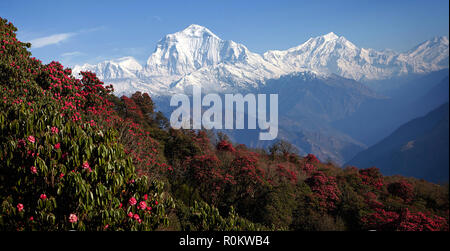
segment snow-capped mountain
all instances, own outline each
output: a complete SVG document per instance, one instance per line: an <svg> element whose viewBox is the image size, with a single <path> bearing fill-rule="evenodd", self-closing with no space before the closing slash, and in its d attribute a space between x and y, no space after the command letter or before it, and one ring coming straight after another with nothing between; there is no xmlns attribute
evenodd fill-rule
<svg viewBox="0 0 450 251"><path fill-rule="evenodd" d="M431 71L435 71L447 68L449 67L449 41L447 37L436 37L432 39L424 42L420 44L406 53L406 59L409 64L413 66L414 72L419 73L426 73Z"/></svg>
<svg viewBox="0 0 450 251"><path fill-rule="evenodd" d="M198 25L192 24L182 31L167 35L157 43L156 49L148 59L145 66L141 66L134 58L130 57L107 61L94 65L75 66L74 73L85 70L96 72L100 79L114 85L116 94L129 94L139 91L148 92L154 96L167 95L176 92L183 92L192 85L201 85L206 91L229 92L259 88L268 79L275 79L287 74L307 71L322 77L327 76L334 73L343 77L361 81L387 79L412 73L420 74L447 68L449 60L448 37L433 38L404 53L398 53L390 50L378 51L371 49L359 48L344 37L331 33L310 39L298 46L282 51L268 51L262 55L249 51L247 47L236 42L223 40L206 28Z"/></svg>
<svg viewBox="0 0 450 251"><path fill-rule="evenodd" d="M249 50L243 45L230 41L225 41L221 39L206 28L198 25L193 24L182 31L172 34L167 35L159 41L153 54L148 58L145 70L145 76L185 75L195 71L203 67L213 66L225 62L231 63L244 62L251 56Z"/></svg>
<svg viewBox="0 0 450 251"><path fill-rule="evenodd" d="M143 67L139 64L137 60L132 57L124 57L115 60L111 60L105 61L95 65L85 64L81 66L75 66L73 71L77 73L81 71L89 71L94 72L103 79L120 79L137 78L137 74L143 70Z"/></svg>
<svg viewBox="0 0 450 251"><path fill-rule="evenodd" d="M332 32L322 36L311 38L301 45L282 51L269 51L263 54L265 59L281 68L294 71L300 67L314 70L326 73L334 73L344 77L362 81L369 80L377 80L386 79L411 73L426 73L446 68L448 68L449 50L448 38L444 37L438 38L424 42L413 49L405 53L398 53L390 50L378 51L371 49L360 48L355 45L342 36L338 36Z"/></svg>
<svg viewBox="0 0 450 251"><path fill-rule="evenodd" d="M266 79L277 77L289 73L265 60L261 55L251 52L244 45L231 41L222 40L205 27L193 24L182 31L167 35L159 41L153 54L149 57L145 66L140 66L135 59L128 57L124 59L108 61L95 65L75 66L74 74L84 70L96 72L99 78L114 85L116 94L127 94L137 91L147 91L154 95L165 95L175 92L182 92L189 86L202 84L205 90L218 91L255 88Z"/></svg>

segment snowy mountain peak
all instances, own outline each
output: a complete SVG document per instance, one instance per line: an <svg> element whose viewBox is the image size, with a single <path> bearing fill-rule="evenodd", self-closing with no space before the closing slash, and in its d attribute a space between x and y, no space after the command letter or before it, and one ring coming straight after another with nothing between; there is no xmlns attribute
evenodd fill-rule
<svg viewBox="0 0 450 251"><path fill-rule="evenodd" d="M212 36L218 38L218 37L207 28L203 26L195 24L192 24L188 26L188 27L181 31L174 34L182 34L186 36L198 37L202 37L206 35Z"/></svg>
<svg viewBox="0 0 450 251"><path fill-rule="evenodd" d="M314 42L315 46L320 46L338 48L349 49L351 50L358 49L358 47L348 40L343 36L340 36L334 33L335 32L331 32L324 35L313 38L312 38L308 41L310 41ZM307 44L307 41L306 43L303 44Z"/></svg>
<svg viewBox="0 0 450 251"><path fill-rule="evenodd" d="M82 66L75 66L73 70L74 76L78 76L79 71L88 71L95 72L99 78L103 80L106 79L117 79L132 78L136 78L138 73L144 68L139 64L137 60L132 57L123 57L116 59L112 60L108 60L101 63L95 65L85 64Z"/></svg>
<svg viewBox="0 0 450 251"><path fill-rule="evenodd" d="M163 39L158 42L156 49L152 55L148 59L144 76L151 77L169 75L183 76L204 67L212 66L221 63L233 63L239 61L245 61L248 57L249 51L245 46L231 41L224 41L217 36L208 29L202 26L193 24L182 31L167 35Z"/></svg>
<svg viewBox="0 0 450 251"><path fill-rule="evenodd" d="M420 44L406 53L399 53L389 50L377 51L373 49L366 49L358 47L343 37L331 32L325 35L311 38L302 44L284 51L269 51L264 54L264 58L268 61L282 68L289 68L294 71L299 67L301 67L326 73L334 73L341 76L361 81L365 81L385 79L412 73L417 73L421 74L446 68L448 68L448 62L449 58L448 51L448 38L442 37L432 39Z"/></svg>
<svg viewBox="0 0 450 251"><path fill-rule="evenodd" d="M448 68L449 64L449 42L447 36L441 37L436 37L430 40L428 40L418 45L412 49L400 55L400 58L405 61L410 62L414 68L414 71L418 73L424 73L441 69Z"/></svg>
<svg viewBox="0 0 450 251"><path fill-rule="evenodd" d="M340 37L333 32L329 32L329 33L322 36L322 37L325 41L329 41L338 39Z"/></svg>
<svg viewBox="0 0 450 251"><path fill-rule="evenodd" d="M112 64L116 64L129 70L134 71L138 71L142 70L143 67L141 65L136 59L130 56L126 57L124 57L114 60L108 61Z"/></svg>

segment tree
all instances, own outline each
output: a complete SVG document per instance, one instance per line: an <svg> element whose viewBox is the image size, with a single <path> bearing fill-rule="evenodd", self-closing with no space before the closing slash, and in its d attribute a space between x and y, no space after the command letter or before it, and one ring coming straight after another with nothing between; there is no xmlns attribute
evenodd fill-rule
<svg viewBox="0 0 450 251"><path fill-rule="evenodd" d="M278 157L282 157L286 158L290 155L298 155L299 151L297 147L296 147L290 143L284 140L278 140L277 142L272 145L269 149L269 152L273 160L274 159Z"/></svg>

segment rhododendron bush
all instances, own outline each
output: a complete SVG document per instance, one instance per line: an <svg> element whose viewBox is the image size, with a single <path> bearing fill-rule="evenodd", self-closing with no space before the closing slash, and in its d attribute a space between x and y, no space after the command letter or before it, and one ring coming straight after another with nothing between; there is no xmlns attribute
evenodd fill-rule
<svg viewBox="0 0 450 251"><path fill-rule="evenodd" d="M163 192L163 184L157 181L151 181L145 176L140 177L136 174L132 160L126 153L122 144L118 143L118 131L106 123L119 119L114 117L111 104L106 98L110 91L92 73L84 73L81 81L70 76L70 70L55 62L45 65L31 57L26 48L30 46L17 41L15 37L15 27L1 18L2 49L0 56L1 97L0 112L0 228L6 230L151 230L167 223L166 203L170 202ZM131 198L140 202L130 203Z"/></svg>
<svg viewBox="0 0 450 251"><path fill-rule="evenodd" d="M130 159L125 154L121 146L115 143L113 130L104 131L92 128L86 123L83 131L74 121L67 121L47 105L46 107L37 107L36 111L31 112L18 107L1 113L1 120L7 117L12 123L1 128L1 151L0 158L3 163L0 171L2 180L0 186L2 202L2 211L1 222L4 227L9 226L19 229L52 229L56 230L81 229L102 230L102 226L111 229L154 229L164 221L164 208L154 203L162 202L162 185L158 183L149 184L147 177L137 177ZM137 198L153 208L140 208L127 202L129 198ZM129 212L134 212L134 221L126 217ZM55 148L55 142L59 142L61 148ZM52 132L51 128L58 128L58 133ZM23 205L22 209L16 208L19 204Z"/></svg>
<svg viewBox="0 0 450 251"><path fill-rule="evenodd" d="M70 70L57 62L46 64L32 57L27 49L31 45L17 41L14 26L1 18L0 30L0 230L269 230L376 230L399 231L448 231L448 187L401 176L384 177L376 167L361 169L354 167L340 168L331 163L321 162L313 153L300 157L298 149L286 141L278 141L267 149L251 149L243 145L235 145L225 134L202 130L177 130L169 128L167 118L160 112L155 111L155 105L148 94L138 92L130 96L117 97L112 94L113 86L106 85L90 72L82 72L76 79Z"/></svg>
<svg viewBox="0 0 450 251"><path fill-rule="evenodd" d="M321 207L327 210L333 210L337 206L334 204L340 200L340 191L334 179L336 178L328 176L321 172L315 173L309 178L305 181L310 187L313 192L319 199Z"/></svg>
<svg viewBox="0 0 450 251"><path fill-rule="evenodd" d="M376 211L364 217L362 221L366 226L367 229L377 230L392 231L449 231L448 223L446 219L435 215L433 216L427 215L421 212L410 212L408 208L407 208L399 212L387 211L383 209L376 209Z"/></svg>

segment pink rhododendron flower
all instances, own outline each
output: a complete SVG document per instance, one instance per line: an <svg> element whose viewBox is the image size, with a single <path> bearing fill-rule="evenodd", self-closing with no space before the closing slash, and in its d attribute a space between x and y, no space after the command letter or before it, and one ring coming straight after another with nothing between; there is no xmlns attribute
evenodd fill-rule
<svg viewBox="0 0 450 251"><path fill-rule="evenodd" d="M133 197L129 199L129 204L133 206L137 204L137 200Z"/></svg>
<svg viewBox="0 0 450 251"><path fill-rule="evenodd" d="M128 215L128 217L132 218L133 217L133 213L131 212L129 212Z"/></svg>
<svg viewBox="0 0 450 251"><path fill-rule="evenodd" d="M40 197L40 199L44 200L48 198L47 197L46 194L41 194Z"/></svg>
<svg viewBox="0 0 450 251"><path fill-rule="evenodd" d="M76 223L78 220L77 216L75 215L77 214L70 214L69 218L69 222L72 223Z"/></svg>
<svg viewBox="0 0 450 251"><path fill-rule="evenodd" d="M19 203L17 204L17 208L19 212L23 211L24 207L23 204Z"/></svg>
<svg viewBox="0 0 450 251"><path fill-rule="evenodd" d="M82 168L88 170L90 173L92 170L90 167L89 163L86 161L85 161L82 166Z"/></svg>
<svg viewBox="0 0 450 251"><path fill-rule="evenodd" d="M55 150L56 149L60 149L60 143L58 143L54 145Z"/></svg>
<svg viewBox="0 0 450 251"><path fill-rule="evenodd" d="M52 134L56 134L60 131L59 130L58 128L53 126L52 128L51 126L51 132Z"/></svg>
<svg viewBox="0 0 450 251"><path fill-rule="evenodd" d="M134 214L133 218L136 220L139 220L140 218L138 214Z"/></svg>
<svg viewBox="0 0 450 251"><path fill-rule="evenodd" d="M33 136L29 136L28 139L29 142L34 143L35 143L35 137Z"/></svg>
<svg viewBox="0 0 450 251"><path fill-rule="evenodd" d="M148 206L147 205L145 201L141 201L139 204L138 209L144 209Z"/></svg>
<svg viewBox="0 0 450 251"><path fill-rule="evenodd" d="M33 165L30 169L33 174L36 174L37 172L37 168L34 166Z"/></svg>

